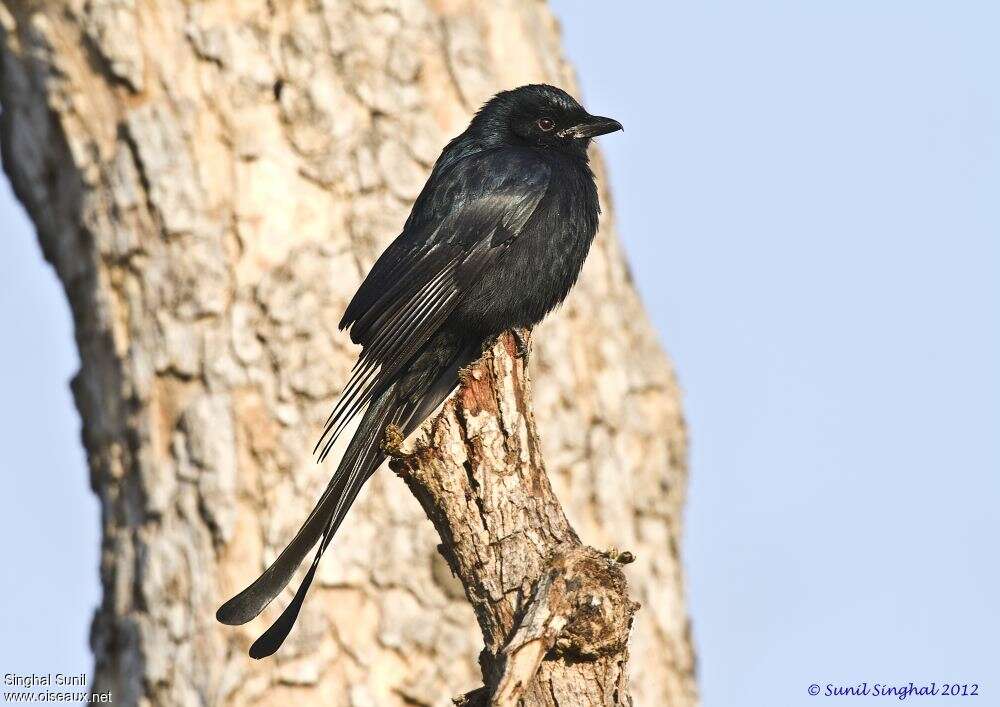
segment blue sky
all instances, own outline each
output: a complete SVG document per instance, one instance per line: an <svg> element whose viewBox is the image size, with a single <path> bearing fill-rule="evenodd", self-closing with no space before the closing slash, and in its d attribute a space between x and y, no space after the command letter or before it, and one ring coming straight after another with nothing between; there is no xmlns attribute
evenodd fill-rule
<svg viewBox="0 0 1000 707"><path fill-rule="evenodd" d="M586 3L556 0L568 52L579 72L586 106L622 120L627 130L604 141L619 226L642 294L679 371L692 438L692 478L684 552L705 707L808 705L810 683L979 682L982 704L997 702L996 659L1000 628L998 556L1000 481L1000 81L999 7L996 3L893 1ZM76 367L68 309L19 208L6 191L0 195L0 319L7 334L0 355L1 534L4 538L0 635L0 670L89 670L86 633L97 598L98 512L88 484L68 382Z"/></svg>
<svg viewBox="0 0 1000 707"><path fill-rule="evenodd" d="M640 289L680 375L692 437L692 478L684 551L705 706L810 704L809 683L978 681L997 704L996 643L1000 631L997 504L1000 499L1000 285L1000 84L996 2L672 2L619 5L558 1L568 54L578 69L587 106L620 119L626 132L602 143L609 160L618 221Z"/></svg>

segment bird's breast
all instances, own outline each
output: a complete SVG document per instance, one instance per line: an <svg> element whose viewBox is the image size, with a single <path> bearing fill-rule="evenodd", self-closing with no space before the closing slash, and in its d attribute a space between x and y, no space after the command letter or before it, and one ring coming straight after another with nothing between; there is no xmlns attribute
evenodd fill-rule
<svg viewBox="0 0 1000 707"><path fill-rule="evenodd" d="M494 268L490 268L475 289L465 301L457 314L468 326L481 326L484 334L494 334L509 328L534 326L566 297L579 275L597 229L599 210L596 187L588 168L574 172L555 172L561 178L553 180L524 230L509 243Z"/></svg>

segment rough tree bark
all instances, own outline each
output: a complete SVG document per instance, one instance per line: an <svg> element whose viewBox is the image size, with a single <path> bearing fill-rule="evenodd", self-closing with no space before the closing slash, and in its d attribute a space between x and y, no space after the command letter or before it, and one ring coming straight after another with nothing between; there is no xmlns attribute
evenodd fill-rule
<svg viewBox="0 0 1000 707"><path fill-rule="evenodd" d="M465 706L607 707L632 704L628 676L628 638L637 604L630 599L620 565L633 561L633 555L612 550L601 553L582 545L549 484L535 427L530 387L517 341L509 332L487 349L479 360L462 371L460 389L439 415L424 425L412 447L404 447L399 431L390 427L387 448L396 456L390 466L405 479L442 538L440 551L463 586L477 616L486 644L480 658L485 685L464 698Z"/></svg>
<svg viewBox="0 0 1000 707"><path fill-rule="evenodd" d="M315 0L308 2L141 0L1 1L0 6L0 94L3 164L71 301L82 366L73 384L95 491L102 503L102 602L93 619L94 690L112 690L117 704L439 705L481 683L477 622L494 621L484 664L486 679L500 681L501 661L490 661L514 624L512 596L492 597L473 613L452 570L465 579L458 543L441 558L434 528L406 485L411 486L434 519L426 469L405 456L396 463L407 484L384 471L375 476L341 532L290 640L274 660L250 662L245 650L271 613L239 631L213 623L214 608L273 557L304 517L330 470L313 464L308 451L357 354L334 325L366 269L398 228L442 145L484 99L500 88L538 80L575 88L549 9L535 0ZM697 701L678 550L686 479L685 435L674 378L633 290L603 193L606 217L580 282L564 307L537 331L531 363L536 381L534 408L546 469L573 527L589 546L628 548L638 559L625 569L632 596L642 604L631 635L631 692L637 704L689 706ZM537 612L518 618L527 646L565 594L550 568L609 561L577 549L518 572L554 578L522 592ZM459 394L429 435L439 433L468 401ZM556 662L545 663L537 684L559 685ZM513 555L535 562L520 540L497 538L520 548ZM536 445L527 416L517 429ZM554 652L585 645L574 639Z"/></svg>

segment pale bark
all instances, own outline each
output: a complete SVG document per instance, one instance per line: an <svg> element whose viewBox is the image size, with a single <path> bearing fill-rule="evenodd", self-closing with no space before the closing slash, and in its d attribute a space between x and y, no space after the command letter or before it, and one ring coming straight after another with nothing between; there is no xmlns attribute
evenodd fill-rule
<svg viewBox="0 0 1000 707"><path fill-rule="evenodd" d="M308 453L357 353L335 324L363 274L399 228L439 149L486 97L501 88L538 80L575 88L548 8L532 0L477 3L470 0L319 2L97 0L41 3L4 0L0 6L3 163L71 300L82 364L73 386L103 525L101 576L105 596L92 624L96 691L113 690L115 704L438 705L482 682L477 660L483 641L461 587L438 552L434 528L403 482L384 470L374 477L335 541L295 631L276 658L254 663L245 650L280 605L240 630L215 624L214 609L273 558L301 522L331 470L314 464ZM625 569L632 596L642 603L631 636L631 692L637 704L689 706L697 702L679 556L686 450L677 386L629 280L606 202L602 228L579 284L562 309L536 331L532 362L535 410L546 467L567 515L585 544L630 549L638 560Z"/></svg>

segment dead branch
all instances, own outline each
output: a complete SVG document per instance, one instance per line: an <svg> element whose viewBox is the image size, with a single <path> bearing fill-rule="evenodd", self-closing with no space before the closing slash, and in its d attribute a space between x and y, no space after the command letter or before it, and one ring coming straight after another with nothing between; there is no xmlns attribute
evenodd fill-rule
<svg viewBox="0 0 1000 707"><path fill-rule="evenodd" d="M439 549L464 588L482 630L485 647L480 657L485 686L456 700L457 704L499 707L522 705L554 707L631 704L628 681L628 636L637 604L630 599L620 564L631 560L631 554L602 553L583 545L567 519L546 475L532 410L530 383L517 336L507 332L486 349L481 358L462 372L460 389L408 447L390 439L395 456L390 465L407 483L442 538Z"/></svg>

